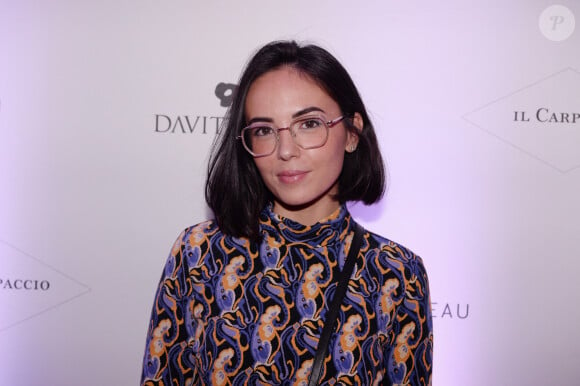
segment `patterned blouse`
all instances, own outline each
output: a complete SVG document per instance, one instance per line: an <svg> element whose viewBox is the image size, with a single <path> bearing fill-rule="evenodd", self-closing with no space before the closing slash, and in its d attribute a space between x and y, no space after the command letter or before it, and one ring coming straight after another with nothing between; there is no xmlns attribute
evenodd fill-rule
<svg viewBox="0 0 580 386"><path fill-rule="evenodd" d="M344 205L325 220L311 226L305 226L274 214L269 206L260 216L261 243L253 243L245 239L224 235L212 220L186 229L173 246L156 294L147 338L141 385L306 385L327 311L336 287L333 278L342 269L354 232L352 219ZM420 258L404 247L370 232L365 232L357 262L339 313L337 326L330 342L320 381L322 385L426 385L431 384L433 336L427 275Z"/></svg>

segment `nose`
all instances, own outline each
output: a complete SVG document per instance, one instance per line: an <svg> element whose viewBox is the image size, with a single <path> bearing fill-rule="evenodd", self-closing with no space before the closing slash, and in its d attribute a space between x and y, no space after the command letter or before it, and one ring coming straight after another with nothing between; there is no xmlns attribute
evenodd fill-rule
<svg viewBox="0 0 580 386"><path fill-rule="evenodd" d="M290 129L280 129L278 133L278 147L277 151L278 153L278 157L283 160L288 160L294 157L298 156L300 150L295 141L293 137L293 134Z"/></svg>

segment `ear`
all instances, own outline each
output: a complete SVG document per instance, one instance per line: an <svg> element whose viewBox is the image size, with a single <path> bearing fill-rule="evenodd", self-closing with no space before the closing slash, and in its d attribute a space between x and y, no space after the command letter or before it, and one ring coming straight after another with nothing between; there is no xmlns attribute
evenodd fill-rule
<svg viewBox="0 0 580 386"><path fill-rule="evenodd" d="M353 115L352 122L356 130L356 133L351 130L347 130L347 139L345 149L347 152L351 153L355 151L358 145L359 139L359 135L362 131L364 126L364 122L361 115L358 112Z"/></svg>

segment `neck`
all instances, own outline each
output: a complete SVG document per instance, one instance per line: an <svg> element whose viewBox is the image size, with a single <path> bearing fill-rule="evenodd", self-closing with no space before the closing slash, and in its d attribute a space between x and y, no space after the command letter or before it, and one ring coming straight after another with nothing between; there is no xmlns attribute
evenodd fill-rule
<svg viewBox="0 0 580 386"><path fill-rule="evenodd" d="M314 205L288 206L278 202L275 202L272 210L277 215L290 219L303 225L310 226L329 216L340 207L340 203L336 200L332 200L324 203L318 203Z"/></svg>

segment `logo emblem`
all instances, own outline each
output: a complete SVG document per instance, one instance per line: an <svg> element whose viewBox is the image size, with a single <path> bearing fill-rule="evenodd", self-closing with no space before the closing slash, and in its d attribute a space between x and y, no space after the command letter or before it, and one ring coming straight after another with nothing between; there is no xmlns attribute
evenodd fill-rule
<svg viewBox="0 0 580 386"><path fill-rule="evenodd" d="M562 41L567 39L571 36L575 29L575 18L573 13L567 7L560 5L553 5L546 8L541 14L539 18L539 28L542 34L548 39L552 41Z"/></svg>

